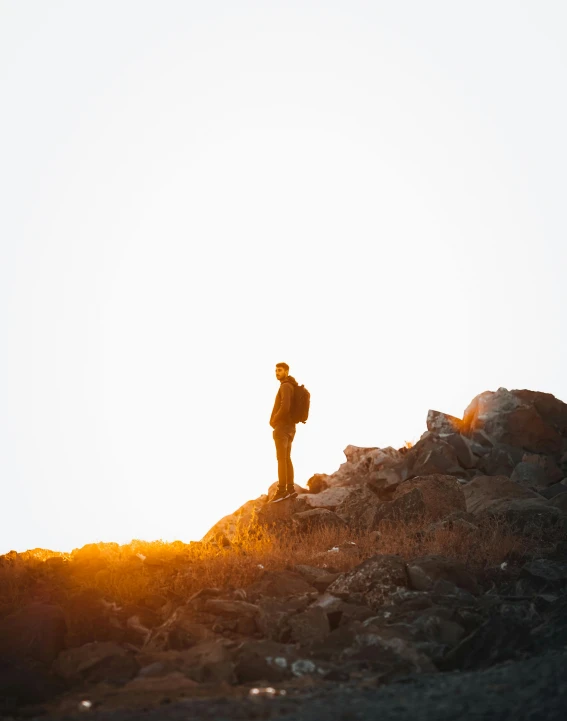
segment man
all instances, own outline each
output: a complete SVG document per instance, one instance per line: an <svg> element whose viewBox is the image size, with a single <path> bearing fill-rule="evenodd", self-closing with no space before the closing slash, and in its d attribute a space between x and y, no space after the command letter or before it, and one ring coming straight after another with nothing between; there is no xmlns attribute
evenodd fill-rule
<svg viewBox="0 0 567 721"><path fill-rule="evenodd" d="M278 363L275 368L276 378L281 382L275 401L270 420L270 424L273 429L273 436L275 444L278 468L278 488L271 502L278 502L290 498L295 498L297 494L294 489L294 471L291 459L291 447L296 431L296 425L291 416L291 412L294 390L298 385L295 379L289 375L289 366L285 363Z"/></svg>

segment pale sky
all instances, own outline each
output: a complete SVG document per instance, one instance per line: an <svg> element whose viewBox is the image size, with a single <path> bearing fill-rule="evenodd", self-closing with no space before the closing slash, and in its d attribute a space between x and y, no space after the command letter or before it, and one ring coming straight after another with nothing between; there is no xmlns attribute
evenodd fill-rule
<svg viewBox="0 0 567 721"><path fill-rule="evenodd" d="M338 469L346 445L398 447L424 433L429 407L459 416L476 394L502 386L549 392L567 402L565 323L567 239L567 4L563 1L286 1L0 0L0 477L2 481L0 553L37 547L66 551L93 541L197 540L222 516L264 492L277 477L275 451L268 421L277 387L274 364L283 360L312 393L311 419L298 427L293 453L297 482Z"/></svg>

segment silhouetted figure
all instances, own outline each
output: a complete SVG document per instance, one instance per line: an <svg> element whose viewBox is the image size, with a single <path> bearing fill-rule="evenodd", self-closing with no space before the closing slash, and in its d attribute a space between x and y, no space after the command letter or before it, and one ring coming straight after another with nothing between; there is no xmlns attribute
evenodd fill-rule
<svg viewBox="0 0 567 721"><path fill-rule="evenodd" d="M295 389L298 385L295 379L289 375L289 366L285 363L277 363L275 368L276 378L281 382L275 401L270 420L273 431L278 467L278 487L272 502L276 502L297 496L294 489L294 471L291 459L291 447L296 431L296 425L291 416L292 405Z"/></svg>

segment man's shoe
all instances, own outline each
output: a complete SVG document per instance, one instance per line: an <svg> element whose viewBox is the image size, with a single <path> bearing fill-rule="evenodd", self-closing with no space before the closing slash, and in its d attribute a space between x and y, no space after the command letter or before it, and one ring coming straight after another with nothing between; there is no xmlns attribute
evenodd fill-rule
<svg viewBox="0 0 567 721"><path fill-rule="evenodd" d="M288 497L288 495L286 491L277 489L276 493L272 499L271 499L270 503L275 503L283 500Z"/></svg>
<svg viewBox="0 0 567 721"><path fill-rule="evenodd" d="M292 489L287 492L286 498L296 498L298 495L298 493L293 489Z"/></svg>

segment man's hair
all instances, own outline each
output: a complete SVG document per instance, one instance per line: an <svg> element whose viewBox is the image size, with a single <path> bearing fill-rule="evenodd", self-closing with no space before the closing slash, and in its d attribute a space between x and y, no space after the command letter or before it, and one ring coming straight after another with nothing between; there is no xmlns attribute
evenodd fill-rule
<svg viewBox="0 0 567 721"><path fill-rule="evenodd" d="M276 364L276 368L281 367L279 368L283 368L286 372L289 372L289 365L286 363L285 363L281 362L283 363L278 363Z"/></svg>

